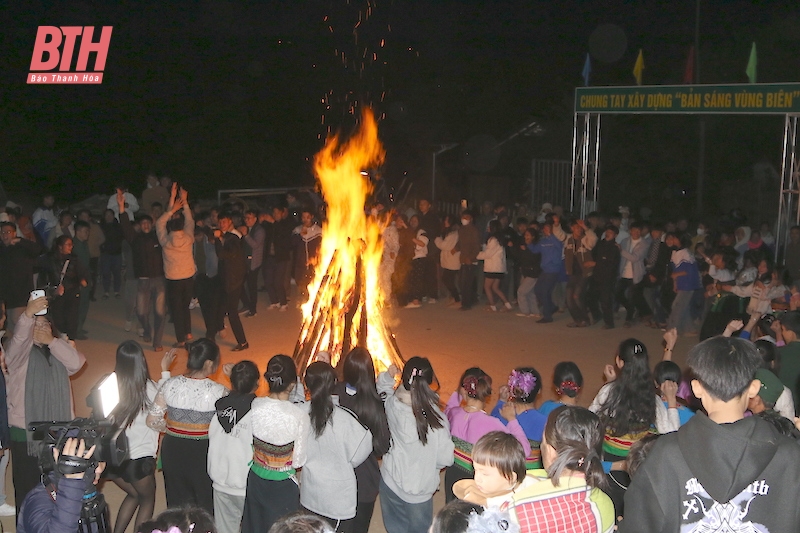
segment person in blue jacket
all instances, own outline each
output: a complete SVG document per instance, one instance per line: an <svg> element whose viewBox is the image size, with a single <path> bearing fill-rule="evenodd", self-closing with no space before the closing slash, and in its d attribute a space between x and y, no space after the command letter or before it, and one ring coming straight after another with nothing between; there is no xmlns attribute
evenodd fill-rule
<svg viewBox="0 0 800 533"><path fill-rule="evenodd" d="M553 235L552 222L546 222L542 227L542 235L538 242L528 245L530 252L541 254L541 273L534 290L543 317L537 323L548 323L553 322L553 315L555 307L552 297L553 291L559 279L563 264L562 253L563 243Z"/></svg>

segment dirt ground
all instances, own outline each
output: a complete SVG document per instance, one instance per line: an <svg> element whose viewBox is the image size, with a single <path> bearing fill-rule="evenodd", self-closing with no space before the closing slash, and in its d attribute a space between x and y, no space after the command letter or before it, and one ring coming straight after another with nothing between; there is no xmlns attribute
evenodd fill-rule
<svg viewBox="0 0 800 533"><path fill-rule="evenodd" d="M492 376L497 390L515 366L525 365L537 368L543 376L544 386L539 401L555 398L551 384L553 367L560 361L574 361L581 368L585 383L578 403L587 407L603 382L603 366L613 361L616 348L622 340L633 336L644 342L651 354L651 366L660 361L662 331L638 325L628 329L601 330L599 326L577 329L566 328L570 320L568 313L557 314L552 324L536 324L534 319L515 316L513 312L488 312L479 307L467 312L447 307L445 301L435 304L427 304L419 309L387 309L386 314L405 359L417 355L429 357L441 384L440 394L444 401L454 389L462 371L470 366L479 366ZM116 345L125 340L137 338L135 324L132 332L125 332L123 302L112 298L92 303L86 325L91 339L79 342L79 348L86 356L87 364L72 382L78 416L89 416L84 400L90 389L104 374L113 371ZM242 320L251 349L238 354L229 350L236 344L231 333L224 339L219 339L223 363L249 359L255 362L263 372L270 357L279 353L292 354L301 322L300 310L291 308L286 312L269 311L260 302L258 316ZM124 493L110 482L102 489L112 511L112 521ZM674 360L683 367L687 350L696 342L696 338L680 338L676 347ZM152 378L158 379L162 354L147 350L147 357ZM196 309L192 315L193 334L198 337L205 333L200 310ZM163 482L159 474L155 514L165 509ZM378 503L370 531L384 531ZM186 352L179 355L172 371L174 375L185 370ZM7 501L13 505L13 491L10 467L6 475ZM168 346L175 341L172 325L167 323L163 345ZM14 517L5 517L1 520L5 531L14 531ZM437 510L445 503L440 491L433 499Z"/></svg>

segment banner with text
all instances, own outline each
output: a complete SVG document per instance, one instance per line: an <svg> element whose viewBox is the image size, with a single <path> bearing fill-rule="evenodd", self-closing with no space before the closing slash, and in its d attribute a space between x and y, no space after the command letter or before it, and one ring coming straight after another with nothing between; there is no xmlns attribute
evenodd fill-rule
<svg viewBox="0 0 800 533"><path fill-rule="evenodd" d="M607 113L616 114L657 113L668 114L672 113L703 114L777 114L800 113L800 83L783 83L777 84L686 85L666 86L594 87L575 88L575 113Z"/></svg>

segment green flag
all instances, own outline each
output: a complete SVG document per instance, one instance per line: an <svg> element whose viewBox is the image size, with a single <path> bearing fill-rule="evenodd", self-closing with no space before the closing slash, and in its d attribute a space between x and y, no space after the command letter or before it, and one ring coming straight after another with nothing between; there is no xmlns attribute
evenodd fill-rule
<svg viewBox="0 0 800 533"><path fill-rule="evenodd" d="M757 57L756 44L757 43L753 42L748 63L745 71L751 84L756 83L757 75Z"/></svg>

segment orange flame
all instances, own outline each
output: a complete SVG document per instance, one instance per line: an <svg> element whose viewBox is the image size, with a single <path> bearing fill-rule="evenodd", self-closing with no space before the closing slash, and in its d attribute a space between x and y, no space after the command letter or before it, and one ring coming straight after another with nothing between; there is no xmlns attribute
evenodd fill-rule
<svg viewBox="0 0 800 533"><path fill-rule="evenodd" d="M327 221L323 224L322 239L318 264L313 281L308 285L309 299L302 307L303 323L295 354L300 365L307 365L319 350L330 351L332 365L336 366L345 350L357 346L365 346L371 353L376 370L380 372L393 363L401 366L402 362L393 336L382 318L383 296L379 284L379 272L383 248L381 236L385 223L365 214L365 204L372 191L370 180L362 174L363 170L377 167L383 162L385 153L378 137L376 120L370 110L364 110L359 130L343 144L337 135L328 139L324 147L315 157L314 169L327 205Z"/></svg>

